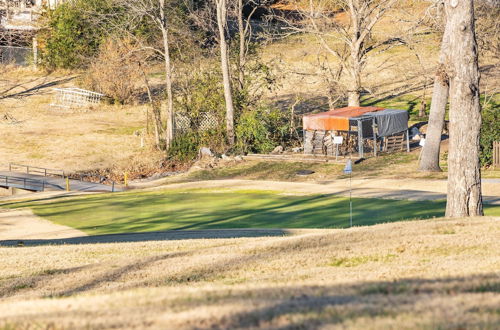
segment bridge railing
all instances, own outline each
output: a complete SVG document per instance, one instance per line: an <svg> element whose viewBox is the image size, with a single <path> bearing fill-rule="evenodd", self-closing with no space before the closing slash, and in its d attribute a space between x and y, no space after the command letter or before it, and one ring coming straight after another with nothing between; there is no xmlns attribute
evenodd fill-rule
<svg viewBox="0 0 500 330"><path fill-rule="evenodd" d="M43 180L37 180L26 178L1 175L0 176L0 186L3 186L7 188L11 187L12 188L17 188L25 190L36 191L44 191L48 184Z"/></svg>
<svg viewBox="0 0 500 330"><path fill-rule="evenodd" d="M20 172L28 174L38 175L49 176L65 178L65 173L63 170L53 169L44 168L25 165L20 164L10 163L9 166L9 171L12 172Z"/></svg>

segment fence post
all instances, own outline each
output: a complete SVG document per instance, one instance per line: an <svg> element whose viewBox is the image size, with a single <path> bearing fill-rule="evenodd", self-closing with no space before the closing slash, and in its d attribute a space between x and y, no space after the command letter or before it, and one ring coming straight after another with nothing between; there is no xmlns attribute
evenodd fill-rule
<svg viewBox="0 0 500 330"><path fill-rule="evenodd" d="M36 36L34 37L33 38L33 65L36 70L38 63L38 41Z"/></svg>
<svg viewBox="0 0 500 330"><path fill-rule="evenodd" d="M500 141L494 141L493 144L493 167L495 168L500 167Z"/></svg>
<svg viewBox="0 0 500 330"><path fill-rule="evenodd" d="M124 174L124 183L125 187L128 187L128 174L126 171Z"/></svg>
<svg viewBox="0 0 500 330"><path fill-rule="evenodd" d="M69 177L66 177L66 191L70 191L70 184Z"/></svg>

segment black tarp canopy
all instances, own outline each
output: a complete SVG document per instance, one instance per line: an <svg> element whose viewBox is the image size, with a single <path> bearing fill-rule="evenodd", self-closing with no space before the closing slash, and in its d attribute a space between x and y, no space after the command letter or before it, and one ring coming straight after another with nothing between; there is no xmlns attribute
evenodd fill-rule
<svg viewBox="0 0 500 330"><path fill-rule="evenodd" d="M373 136L373 132L371 130L372 123L367 121L370 119L375 120L377 127L377 135L380 137L385 137L408 130L408 122L409 116L406 110L387 109L380 111L367 113L359 117L353 118L350 119L351 123L357 126L354 122L360 121L362 125L363 137Z"/></svg>

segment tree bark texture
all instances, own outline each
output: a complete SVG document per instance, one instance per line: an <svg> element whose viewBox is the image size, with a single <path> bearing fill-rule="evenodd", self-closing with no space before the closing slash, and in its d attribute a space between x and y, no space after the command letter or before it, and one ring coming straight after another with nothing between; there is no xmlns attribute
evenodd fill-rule
<svg viewBox="0 0 500 330"><path fill-rule="evenodd" d="M221 65L223 80L224 94L226 106L226 128L228 144L230 145L234 145L234 108L232 94L228 50L225 32L227 25L227 5L226 0L216 0L217 10L217 19L219 34L219 38Z"/></svg>
<svg viewBox="0 0 500 330"><path fill-rule="evenodd" d="M165 139L166 147L168 150L174 137L174 115L173 102L172 79L172 73L170 56L169 45L169 38L168 23L166 13L165 0L160 0L160 7L161 13L160 15L162 23L161 25L161 29L163 40L164 56L164 60L166 79L167 104L166 115L166 122Z"/></svg>
<svg viewBox="0 0 500 330"><path fill-rule="evenodd" d="M450 78L450 140L448 162L448 191L446 211L446 217L462 217L483 215L481 188L481 179L479 157L479 144L481 121L479 82L480 77L478 63L477 42L475 37L474 14L474 7L473 0L448 0L446 3L447 23L450 27L450 39L449 47L450 61L448 74Z"/></svg>

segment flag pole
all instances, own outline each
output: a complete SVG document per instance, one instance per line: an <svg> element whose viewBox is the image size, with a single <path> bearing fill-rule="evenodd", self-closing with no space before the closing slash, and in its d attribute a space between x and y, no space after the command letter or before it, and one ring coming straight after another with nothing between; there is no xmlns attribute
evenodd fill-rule
<svg viewBox="0 0 500 330"><path fill-rule="evenodd" d="M349 174L350 189L348 190L350 191L349 198L349 210L350 208L349 216L350 222L350 227L352 227L352 162L351 158L349 158L345 166L344 171L345 174Z"/></svg>

